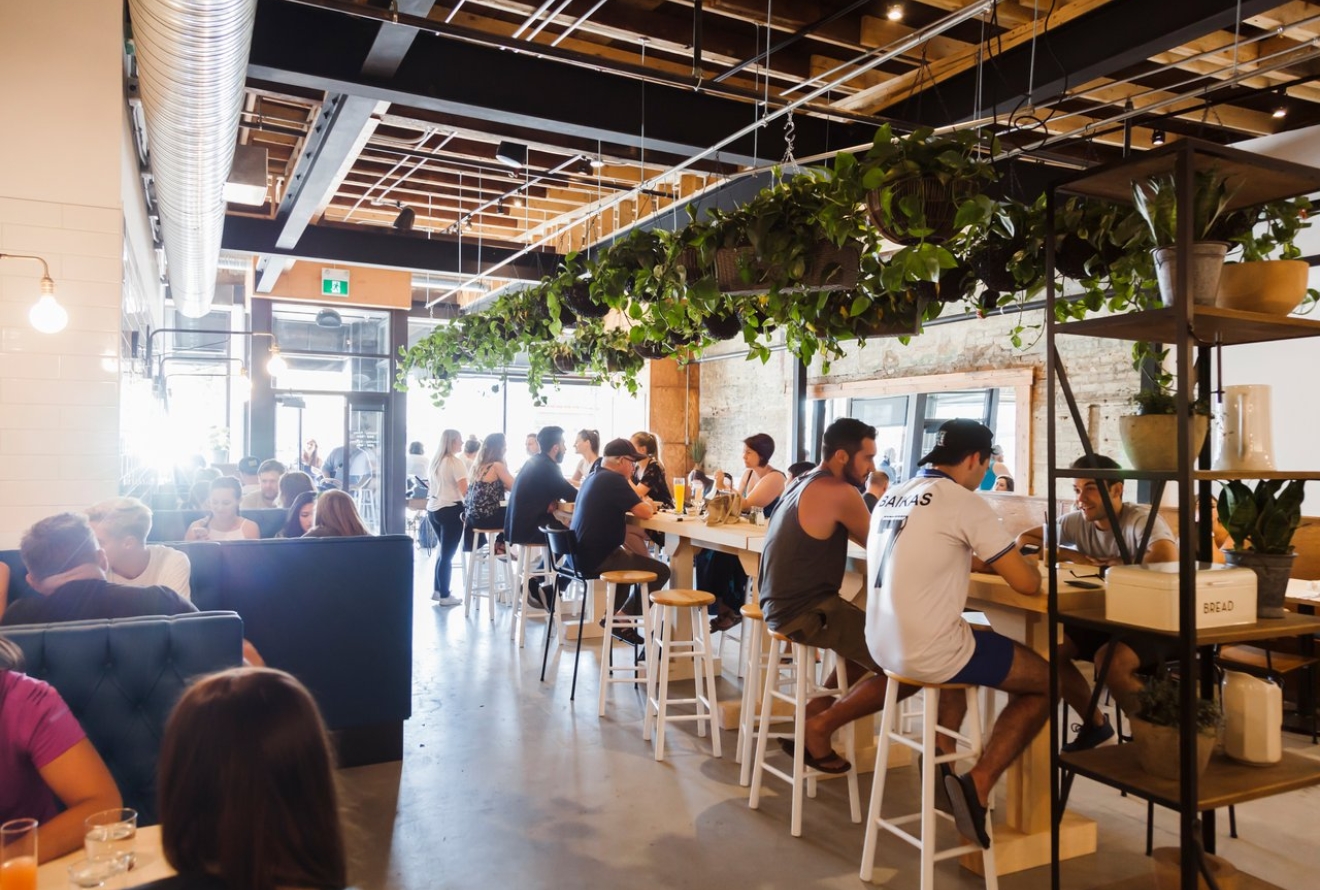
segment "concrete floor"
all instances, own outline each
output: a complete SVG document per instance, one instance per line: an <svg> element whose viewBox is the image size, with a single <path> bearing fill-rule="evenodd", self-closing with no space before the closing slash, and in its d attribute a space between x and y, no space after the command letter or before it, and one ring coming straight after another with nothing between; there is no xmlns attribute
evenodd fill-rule
<svg viewBox="0 0 1320 890"><path fill-rule="evenodd" d="M573 657L552 657L545 684L538 681L544 620L529 621L526 648L519 650L509 638L509 615L501 608L493 627L484 612L465 619L462 608L442 609L430 605L431 564L419 550L416 565L414 710L406 725L404 761L345 770L341 773L353 882L364 890L423 890L496 887L809 888L856 888L864 828L849 821L845 784L822 781L818 798L805 803L803 837L790 837L788 787L770 778L759 811L749 810L732 752L736 732L725 732L723 759L710 757L710 740L697 738L691 724L669 728L665 763L656 763L641 736L641 696L625 685L613 686L606 718L596 717L598 658L584 650L576 703L568 700ZM1320 814L1320 789L1310 789L1238 807L1239 840L1230 840L1222 817L1219 852L1239 868L1284 888L1320 887L1320 849L1315 833ZM1079 778L1070 807L1099 822L1100 853L1064 863L1062 886L1070 890L1103 886L1150 871L1144 851L1145 804ZM893 837L881 837L874 882L895 890L918 890L917 852ZM951 862L936 867L939 888L981 888L982 880ZM1049 888L1049 869L1043 868L1001 878L1003 890ZM915 769L891 772L891 793L906 806L917 800ZM1157 810L1156 846L1177 845L1175 814ZM1320 752L1289 735L1284 742L1319 757ZM862 781L863 813L871 790L869 774ZM737 686L721 680L720 694L737 696Z"/></svg>

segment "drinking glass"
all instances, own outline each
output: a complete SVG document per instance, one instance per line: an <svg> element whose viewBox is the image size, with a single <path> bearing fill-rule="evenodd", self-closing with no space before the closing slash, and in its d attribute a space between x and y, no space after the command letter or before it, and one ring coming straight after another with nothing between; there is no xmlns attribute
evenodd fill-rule
<svg viewBox="0 0 1320 890"><path fill-rule="evenodd" d="M117 808L98 812L85 819L85 849L88 859L98 859L120 854L127 855L129 870L136 865L135 851L137 811L130 808Z"/></svg>
<svg viewBox="0 0 1320 890"><path fill-rule="evenodd" d="M116 880L130 869L129 855L124 853L91 856L76 862L68 867L67 872L71 888L109 888L122 886L122 880Z"/></svg>
<svg viewBox="0 0 1320 890"><path fill-rule="evenodd" d="M38 821L31 818L20 818L0 824L0 890L37 890Z"/></svg>
<svg viewBox="0 0 1320 890"><path fill-rule="evenodd" d="M680 514L684 513L684 509L686 490L686 481L684 477L675 477L672 485L675 511Z"/></svg>

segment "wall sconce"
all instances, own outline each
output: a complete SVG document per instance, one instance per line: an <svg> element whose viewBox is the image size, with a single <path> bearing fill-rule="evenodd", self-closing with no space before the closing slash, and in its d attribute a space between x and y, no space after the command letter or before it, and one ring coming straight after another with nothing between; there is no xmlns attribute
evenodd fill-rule
<svg viewBox="0 0 1320 890"><path fill-rule="evenodd" d="M68 313L58 302L55 297L55 284L49 273L48 265L45 260L37 256L0 253L0 259L8 258L33 260L41 263L43 267L43 275L40 281L40 298L29 311L29 320L34 329L42 333L53 334L62 331L68 324Z"/></svg>

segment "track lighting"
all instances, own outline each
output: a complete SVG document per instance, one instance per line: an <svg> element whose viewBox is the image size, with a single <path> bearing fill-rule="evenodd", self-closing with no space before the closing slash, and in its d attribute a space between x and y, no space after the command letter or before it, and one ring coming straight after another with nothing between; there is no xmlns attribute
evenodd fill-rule
<svg viewBox="0 0 1320 890"><path fill-rule="evenodd" d="M1156 129L1152 131L1151 142L1152 146L1161 146L1165 144L1166 140L1166 135L1164 130L1160 129Z"/></svg>
<svg viewBox="0 0 1320 890"><path fill-rule="evenodd" d="M524 144L502 141L495 151L495 159L501 163L512 168L521 168L527 165L528 147Z"/></svg>
<svg viewBox="0 0 1320 890"><path fill-rule="evenodd" d="M594 169L599 169L604 166L604 162L601 158L597 157L590 160L590 166Z"/></svg>
<svg viewBox="0 0 1320 890"><path fill-rule="evenodd" d="M1288 111L1286 106L1282 105L1278 105L1272 112L1272 117L1276 119L1284 119L1287 115Z"/></svg>
<svg viewBox="0 0 1320 890"><path fill-rule="evenodd" d="M39 333L53 334L62 331L68 324L68 313L58 302L55 297L55 284L49 273L48 265L45 260L37 256L0 253L0 259L9 258L35 260L43 265L43 275L39 282L40 298L29 310L29 322Z"/></svg>
<svg viewBox="0 0 1320 890"><path fill-rule="evenodd" d="M904 16L904 12L902 4L895 3L889 6L886 11L886 17L889 21L896 22L901 21Z"/></svg>

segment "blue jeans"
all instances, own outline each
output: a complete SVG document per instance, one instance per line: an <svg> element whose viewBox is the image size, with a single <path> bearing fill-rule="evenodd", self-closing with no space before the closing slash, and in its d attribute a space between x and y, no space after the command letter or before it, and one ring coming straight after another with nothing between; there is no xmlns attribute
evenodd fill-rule
<svg viewBox="0 0 1320 890"><path fill-rule="evenodd" d="M450 597L450 586L454 556L460 546L463 535L462 504L455 504L428 512L428 518L436 533L439 549L435 570L434 590L440 593L442 598Z"/></svg>

